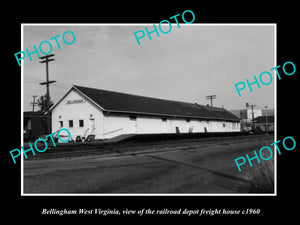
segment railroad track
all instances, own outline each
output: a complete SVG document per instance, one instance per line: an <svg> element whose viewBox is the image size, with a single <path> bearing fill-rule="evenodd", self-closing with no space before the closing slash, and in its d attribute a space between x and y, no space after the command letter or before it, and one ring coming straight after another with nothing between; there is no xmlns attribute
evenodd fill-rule
<svg viewBox="0 0 300 225"><path fill-rule="evenodd" d="M47 152L39 153L35 156L28 155L28 160L38 160L54 158L68 158L94 155L115 154L119 155L130 154L137 154L140 152L167 151L176 150L189 150L201 147L207 147L217 145L228 145L234 143L248 142L252 142L260 140L268 140L269 142L274 139L274 135L249 135L247 136L213 137L193 139L170 140L164 141L157 141L137 143L112 143L106 144L89 142L84 144L82 143L76 145L76 143L72 143L72 145L64 144L57 145L56 147L48 147Z"/></svg>

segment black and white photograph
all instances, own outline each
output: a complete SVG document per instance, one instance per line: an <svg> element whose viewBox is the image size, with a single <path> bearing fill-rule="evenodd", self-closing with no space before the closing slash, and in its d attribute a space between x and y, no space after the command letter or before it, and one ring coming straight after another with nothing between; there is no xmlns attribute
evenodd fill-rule
<svg viewBox="0 0 300 225"><path fill-rule="evenodd" d="M34 155L28 151L28 159L23 160L23 194L147 194L186 195L197 194L275 194L276 189L274 176L276 168L272 151L265 150L256 159L254 151L275 142L274 133L276 126L273 119L276 113L274 75L275 71L269 69L276 67L276 24L182 24L178 27L176 23L166 23L159 26L148 24L137 25L133 24L75 24L71 25L39 24L23 24L23 44L28 56L23 59L23 105L24 149L29 149L32 142L39 151ZM147 34L137 44L136 32ZM258 76L264 71L268 71L274 76ZM244 89L235 83L246 84ZM34 142L39 138L45 138L47 142L41 140ZM33 46L39 46L36 53ZM48 53L44 57L40 52ZM171 30L168 34L162 33Z"/></svg>
<svg viewBox="0 0 300 225"><path fill-rule="evenodd" d="M2 138L5 169L3 211L4 219L19 219L33 223L92 223L102 224L118 222L127 223L133 220L162 222L162 218L172 224L172 219L189 224L191 220L197 223L213 222L220 219L222 223L239 222L272 222L282 219L295 220L300 207L293 203L298 194L297 175L298 167L297 132L297 40L296 5L287 2L268 4L245 2L200 2L193 6L167 2L166 6L152 2L129 2L110 5L103 2L37 2L33 1L6 7L7 13L2 14L4 41L2 91L3 126Z"/></svg>

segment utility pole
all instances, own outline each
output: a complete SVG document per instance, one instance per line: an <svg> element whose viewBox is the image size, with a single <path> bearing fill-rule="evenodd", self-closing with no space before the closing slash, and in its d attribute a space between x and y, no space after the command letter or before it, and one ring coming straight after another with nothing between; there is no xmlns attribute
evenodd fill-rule
<svg viewBox="0 0 300 225"><path fill-rule="evenodd" d="M253 107L254 109L255 105L249 105L249 103L246 103L246 107L249 108L247 107L251 107L252 113L252 132L254 129L254 124L255 126L254 118L254 114Z"/></svg>
<svg viewBox="0 0 300 225"><path fill-rule="evenodd" d="M46 63L46 82L41 82L40 85L46 85L46 99L47 117L47 134L50 133L50 118L49 105L50 95L49 88L49 84L52 83L57 82L55 81L49 81L49 75L48 66L48 62L56 60L54 59L48 59L51 57L56 56L53 54L49 54L38 58L43 60L39 62L42 63Z"/></svg>
<svg viewBox="0 0 300 225"><path fill-rule="evenodd" d="M31 96L33 97L33 102L31 102L32 108L32 112L34 112L34 106L38 103L35 102L35 98L38 96L36 95Z"/></svg>
<svg viewBox="0 0 300 225"><path fill-rule="evenodd" d="M212 100L215 99L216 99L216 95L210 95L205 97L207 98L205 99L210 99L211 103L211 106L213 106L213 104Z"/></svg>
<svg viewBox="0 0 300 225"><path fill-rule="evenodd" d="M268 106L265 106L266 110L266 133L268 136L268 114L267 110Z"/></svg>

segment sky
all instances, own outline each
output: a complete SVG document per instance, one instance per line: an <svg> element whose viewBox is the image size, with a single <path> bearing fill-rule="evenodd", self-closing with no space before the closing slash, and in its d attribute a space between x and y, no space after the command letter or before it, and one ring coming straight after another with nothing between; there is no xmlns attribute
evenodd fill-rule
<svg viewBox="0 0 300 225"><path fill-rule="evenodd" d="M170 32L166 34L159 32L159 38L155 33L151 33L152 41L146 34L144 38L140 39L141 45L137 43L134 33L147 27L149 31L153 30L153 24L102 24L94 25L74 24L68 25L64 24L23 24L23 52L27 48L29 52L34 52L34 45L38 48L41 42L48 41L53 45L51 54L55 54L55 61L49 62L49 79L57 82L50 85L50 97L55 104L73 85L77 85L144 96L172 100L194 103L205 105L211 102L206 99L206 95L216 95L217 99L213 100L213 105L231 110L236 109L244 109L246 103L255 104L257 109L261 109L265 107L274 108L274 94L275 80L269 85L261 85L260 90L256 85L252 85L253 93L247 88L241 91L241 97L239 97L234 85L239 82L254 81L254 76L258 76L264 71L269 71L275 77L274 71L269 70L275 66L275 27L271 24L258 25L237 24L233 25L211 24L180 24L180 29L174 23ZM45 64L41 64L37 54L32 54L32 62L27 56L21 61L23 73L23 111L31 111L32 107L33 95L40 96L46 94L46 86L38 84L45 81L46 77ZM74 44L68 45L63 42L62 35L67 31L72 31L76 38ZM57 47L56 41L49 38L60 35L58 39L61 49ZM71 42L74 38L69 34L65 34L66 42ZM46 53L49 49L47 44L42 44L42 50ZM161 27L166 31L170 27ZM263 81L269 81L266 76Z"/></svg>

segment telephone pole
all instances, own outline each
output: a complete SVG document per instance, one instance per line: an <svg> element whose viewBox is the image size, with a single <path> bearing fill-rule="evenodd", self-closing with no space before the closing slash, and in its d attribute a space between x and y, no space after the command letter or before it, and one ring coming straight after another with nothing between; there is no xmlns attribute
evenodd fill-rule
<svg viewBox="0 0 300 225"><path fill-rule="evenodd" d="M255 126L254 118L254 114L253 107L254 109L255 105L249 105L249 103L246 103L246 107L249 108L247 107L251 107L252 113L252 132L254 129L254 124Z"/></svg>
<svg viewBox="0 0 300 225"><path fill-rule="evenodd" d="M32 108L32 112L34 112L34 106L38 104L35 102L35 98L38 96L36 95L31 96L33 97L33 102L31 102Z"/></svg>
<svg viewBox="0 0 300 225"><path fill-rule="evenodd" d="M49 84L52 83L57 82L55 81L49 81L49 75L48 66L48 62L56 60L54 59L50 59L50 57L56 56L53 54L49 54L38 58L43 60L39 62L42 63L46 63L46 82L41 82L40 85L46 85L46 100L47 118L47 134L50 133L50 115L49 108L50 97Z"/></svg>
<svg viewBox="0 0 300 225"><path fill-rule="evenodd" d="M268 106L265 106L266 110L266 133L268 136L268 115L267 110Z"/></svg>
<svg viewBox="0 0 300 225"><path fill-rule="evenodd" d="M205 97L207 98L205 99L210 99L211 103L211 106L213 106L213 101L211 100L216 99L216 95L210 95Z"/></svg>

